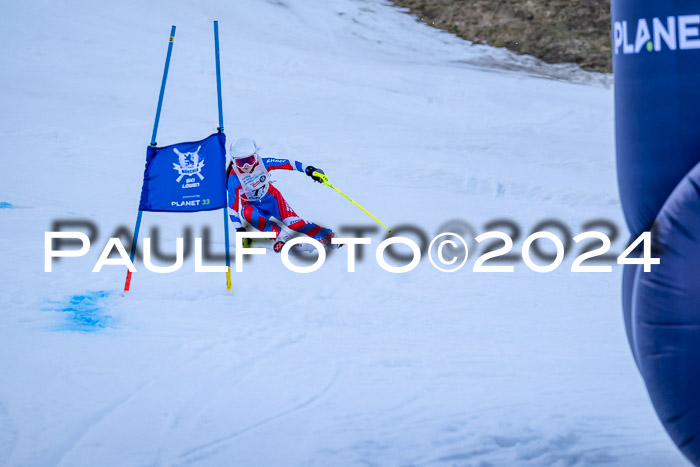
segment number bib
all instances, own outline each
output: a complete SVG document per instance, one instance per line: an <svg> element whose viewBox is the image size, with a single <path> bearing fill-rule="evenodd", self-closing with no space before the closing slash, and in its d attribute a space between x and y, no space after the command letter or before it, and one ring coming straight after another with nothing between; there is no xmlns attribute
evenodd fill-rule
<svg viewBox="0 0 700 467"><path fill-rule="evenodd" d="M268 191L270 184L270 177L268 172L262 163L259 163L253 170L251 173L238 173L236 170L236 174L241 184L243 195L246 201L256 201L262 198Z"/></svg>

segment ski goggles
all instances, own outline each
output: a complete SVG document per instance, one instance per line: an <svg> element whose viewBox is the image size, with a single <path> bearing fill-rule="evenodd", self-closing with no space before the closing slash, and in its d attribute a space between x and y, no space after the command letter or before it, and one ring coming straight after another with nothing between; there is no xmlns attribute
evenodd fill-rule
<svg viewBox="0 0 700 467"><path fill-rule="evenodd" d="M246 157L234 159L234 164L235 162L236 167L242 170L249 170L256 162L256 157L255 155L251 155Z"/></svg>

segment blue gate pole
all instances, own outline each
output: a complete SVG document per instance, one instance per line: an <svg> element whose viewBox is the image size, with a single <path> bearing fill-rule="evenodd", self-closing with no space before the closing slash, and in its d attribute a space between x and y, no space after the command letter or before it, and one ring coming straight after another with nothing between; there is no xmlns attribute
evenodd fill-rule
<svg viewBox="0 0 700 467"><path fill-rule="evenodd" d="M174 40L176 26L172 25L171 29L163 76L159 96L154 126L150 146L156 146L156 138L164 94L167 77ZM139 209L135 226L133 238L131 246L130 257L132 264L134 263L136 249L142 216L143 211ZM131 276L133 274L128 270L125 282L124 292L128 292L130 288Z"/></svg>
<svg viewBox="0 0 700 467"><path fill-rule="evenodd" d="M166 83L170 61L173 46L176 27L173 25L170 33L169 42L163 76L160 91L158 103L153 132L150 145L152 146L156 146L156 137L161 111L162 105Z"/></svg>
<svg viewBox="0 0 700 467"><path fill-rule="evenodd" d="M132 242L131 247L130 256L130 260L133 265L134 262L137 242L140 226L143 211L139 209ZM131 278L132 274L130 270L128 270L125 282L124 292L128 292L130 289Z"/></svg>
<svg viewBox="0 0 700 467"><path fill-rule="evenodd" d="M218 104L218 111L219 125L217 129L219 133L224 132L222 104L221 79L220 66L219 40L218 27L218 21L214 21L215 52L217 88ZM225 232L225 250L227 271L226 275L227 283L227 290L231 290L231 274L230 259L229 244L228 205L223 209L223 213Z"/></svg>
<svg viewBox="0 0 700 467"><path fill-rule="evenodd" d="M218 131L223 133L224 129L223 123L222 100L221 84L220 63L219 42L218 25L218 21L214 21L215 48L216 70L217 85L218 103L218 112L219 124Z"/></svg>

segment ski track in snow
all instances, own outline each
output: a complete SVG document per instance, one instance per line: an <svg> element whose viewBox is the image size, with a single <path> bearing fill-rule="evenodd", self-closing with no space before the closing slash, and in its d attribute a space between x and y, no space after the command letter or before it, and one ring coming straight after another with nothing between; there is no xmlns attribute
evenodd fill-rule
<svg viewBox="0 0 700 467"><path fill-rule="evenodd" d="M237 136L255 137L263 154L290 157L322 167L337 186L389 225L416 224L430 237L445 227L479 234L494 219L512 219L525 234L543 219L560 219L575 235L592 219L608 219L622 230L610 253L620 253L625 234L615 178L611 76L583 72L572 65L552 66L502 50L472 44L429 27L384 0L278 0L225 3L205 1L90 3L15 2L0 18L1 103L0 132L4 142L6 176L0 186L0 284L0 465L306 465L553 465L686 465L657 421L627 346L620 308L619 273L574 275L568 271L579 248L576 244L556 272L538 275L517 262L513 274L476 274L471 271L479 250L472 238L466 268L455 274L438 273L425 258L412 273L392 276L374 264L374 249L384 235L378 227L355 273L346 273L346 250L333 251L320 272L303 276L286 271L272 251L246 262L243 274L234 273L231 296L218 274L194 274L191 258L177 274L159 275L138 269L127 297L120 294L125 271L107 265L99 275L90 272L106 240L117 228L132 230L171 23L177 30L157 141L162 145L201 138L216 131L216 97L211 20L220 21L224 120L229 143ZM275 173L276 185L299 215L332 228L375 223L337 194L297 173ZM54 220L94 221L99 231L88 256L54 261L52 274L43 273L44 235ZM213 251L223 253L220 211L187 215L145 213L140 238L160 228L160 250L172 254L175 239L189 226L196 237L209 226Z"/></svg>
<svg viewBox="0 0 700 467"><path fill-rule="evenodd" d="M202 446L198 446L183 453L180 457L178 463L185 465L191 462L203 460L231 440L263 425L285 416L290 415L303 409L311 405L326 394L333 385L337 375L336 371L325 386L317 393L312 395L307 399L287 409L277 413L243 428L222 438L214 440Z"/></svg>
<svg viewBox="0 0 700 467"><path fill-rule="evenodd" d="M299 340L293 339L278 344L263 352L229 369L222 374L211 375L201 374L212 368L212 364L219 360L222 352L216 352L221 346L226 347L223 342L219 342L202 351L190 360L167 374L150 379L125 398L109 408L87 427L86 431L79 436L57 463L59 465L72 465L80 458L80 454L74 454L75 459L71 460L71 454L80 450L81 445L90 446L89 436L104 426L103 433L98 433L93 443L108 437L111 419L120 418L126 419L139 416L138 409L143 410L144 403L139 403L139 398L150 402L148 412L156 412L157 408L151 405L153 401L157 400L158 395L177 385L180 374L184 371L201 382L207 381L200 387L192 387L182 388L185 392L194 394L182 397L187 398L175 414L169 413L167 418L172 421L165 430L164 437L171 431L176 429L183 411L197 406L199 400L205 396L204 391L212 391L212 388L219 388L230 380L234 380L234 384L224 386L229 390L234 390L243 381L235 381L240 375L241 369L251 365L280 350L287 346L295 344ZM214 362L204 365L203 359L210 353ZM161 401L167 405L166 410L173 404L175 400ZM163 416L161 414L153 413L153 417Z"/></svg>

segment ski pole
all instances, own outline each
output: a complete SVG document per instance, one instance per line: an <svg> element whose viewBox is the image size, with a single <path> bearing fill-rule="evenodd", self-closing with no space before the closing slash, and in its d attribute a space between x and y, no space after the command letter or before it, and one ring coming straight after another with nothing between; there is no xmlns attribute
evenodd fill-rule
<svg viewBox="0 0 700 467"><path fill-rule="evenodd" d="M325 174L315 171L311 174L321 179L323 184L332 188L351 202L371 217L385 228L386 228L391 235L392 231L387 226L361 206L329 182L328 178Z"/></svg>

